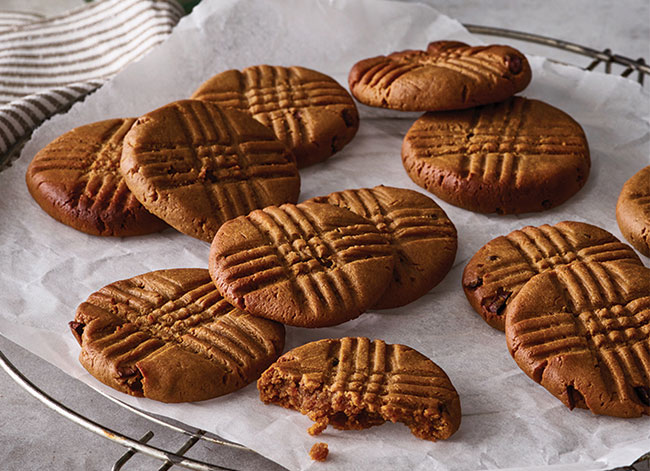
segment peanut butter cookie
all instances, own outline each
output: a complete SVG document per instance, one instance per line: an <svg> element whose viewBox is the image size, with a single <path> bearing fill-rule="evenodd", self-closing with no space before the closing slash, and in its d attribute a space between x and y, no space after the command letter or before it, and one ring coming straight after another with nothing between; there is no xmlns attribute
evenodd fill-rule
<svg viewBox="0 0 650 471"><path fill-rule="evenodd" d="M258 65L239 70L229 70L216 75L205 82L193 93L192 98L213 102L225 107L231 107L247 113L274 131L278 139L285 143L295 156L299 167L304 167L324 160L340 150L353 139L359 127L359 117L354 101L348 92L332 78L319 72L301 67L289 67Z"/></svg>
<svg viewBox="0 0 650 471"><path fill-rule="evenodd" d="M340 339L324 339L298 347L284 354L262 374L257 384L262 402L296 410L307 416L316 423L310 433L317 434L330 425L343 430L358 430L382 424L386 421L405 423L416 437L433 441L447 439L460 427L461 409L459 396L445 372L427 357L407 346L362 338L347 337Z"/></svg>
<svg viewBox="0 0 650 471"><path fill-rule="evenodd" d="M462 111L426 113L413 124L403 141L402 158L405 169L414 182L451 204L476 212L501 214L540 211L552 208L566 201L585 185L590 169L590 157L586 138L581 126L565 113L543 102L519 97L514 97L504 102Z"/></svg>
<svg viewBox="0 0 650 471"><path fill-rule="evenodd" d="M128 188L119 170L123 138L134 122L135 118L106 120L81 126L66 133L54 140L36 154L29 166L26 175L27 186L33 198L54 219L85 233L101 236L129 236L146 234L161 231L168 226L142 206Z"/></svg>
<svg viewBox="0 0 650 471"><path fill-rule="evenodd" d="M183 100L166 105L139 118L125 137L120 169L127 184L138 200L150 211L178 230L193 237L210 242L223 222L258 208L297 200L300 189L300 177L293 157L285 145L276 139L273 132L245 113L199 100Z"/></svg>
<svg viewBox="0 0 650 471"><path fill-rule="evenodd" d="M525 56L517 50L507 46L496 45L472 47L462 42L448 41L437 41L429 44L426 51L409 50L363 60L355 64L349 74L349 87L355 98L367 105L407 111L436 111L464 109L505 100L526 87L531 79L531 69Z"/></svg>
<svg viewBox="0 0 650 471"><path fill-rule="evenodd" d="M230 303L254 315L278 321L288 325L304 327L319 327L335 325L357 317L375 304L380 298L391 280L395 261L394 250L385 235L370 221L345 209L327 204L306 202L296 205L270 206L226 222L217 233L211 247L209 263L210 273L218 289Z"/></svg>
<svg viewBox="0 0 650 471"><path fill-rule="evenodd" d="M648 166L638 172L626 182L622 189L617 203L616 212L616 216L619 227L625 238L640 252L647 257L650 257L650 166Z"/></svg>
<svg viewBox="0 0 650 471"><path fill-rule="evenodd" d="M457 248L457 235L455 227L441 208L430 198L418 192L406 189L383 186L367 189L356 189L333 193L327 196L314 198L310 201L333 204L345 208L370 220L386 235L395 249L397 258L391 283L378 303L373 308L378 309L393 308L405 305L417 299L428 292L444 278L453 265Z"/></svg>
<svg viewBox="0 0 650 471"><path fill-rule="evenodd" d="M633 264L642 265L641 261L632 248L621 242L610 233L596 226L585 223L572 221L564 221L552 226L546 224L538 227L528 226L504 236L497 237L478 250L465 267L462 280L463 288L472 307L495 329L505 330L505 313L508 305L527 282L536 275L576 261L593 262L604 262L618 260Z"/></svg>
<svg viewBox="0 0 650 471"><path fill-rule="evenodd" d="M575 262L538 275L530 280L521 290L507 309L505 330L508 347L518 365L530 378L539 383L571 409L577 407L589 409L592 413L620 417L637 417L650 414L650 269L642 266L618 261L604 262Z"/></svg>
<svg viewBox="0 0 650 471"><path fill-rule="evenodd" d="M282 352L284 345L284 328L281 324L249 315L227 303L219 294L206 269L172 269L152 272L110 284L94 293L78 307L74 321L70 322L70 328L81 346L80 362L97 379L119 391L135 396L145 397L164 402L200 401L232 392L254 381Z"/></svg>

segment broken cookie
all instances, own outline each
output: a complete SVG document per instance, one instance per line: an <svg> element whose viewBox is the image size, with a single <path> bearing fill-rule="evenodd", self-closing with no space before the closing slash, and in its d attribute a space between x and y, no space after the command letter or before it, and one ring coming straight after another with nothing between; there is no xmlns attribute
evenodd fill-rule
<svg viewBox="0 0 650 471"><path fill-rule="evenodd" d="M360 430L389 421L405 423L417 438L433 441L447 439L458 429L461 419L461 408L458 394L445 372L424 355L407 346L359 337L348 337L340 339L325 339L309 343L287 352L263 373L257 384L262 402L297 410L316 422L310 433L319 434L329 425L341 430Z"/></svg>

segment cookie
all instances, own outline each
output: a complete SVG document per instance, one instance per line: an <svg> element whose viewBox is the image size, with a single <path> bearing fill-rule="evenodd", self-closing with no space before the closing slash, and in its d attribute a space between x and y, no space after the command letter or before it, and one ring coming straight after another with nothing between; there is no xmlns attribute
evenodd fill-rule
<svg viewBox="0 0 650 471"><path fill-rule="evenodd" d="M271 206L227 222L220 228L211 245L209 264L210 273L219 291L232 304L252 314L293 326L308 327L321 327L339 324L357 317L377 302L391 281L394 264L394 252L388 239L369 221L345 209L330 205L307 202L297 205Z"/></svg>
<svg viewBox="0 0 650 471"><path fill-rule="evenodd" d="M576 261L593 262L624 261L628 263L642 265L641 261L632 248L621 242L610 233L598 227L586 223L571 221L564 221L552 226L546 224L538 227L528 226L504 236L497 237L478 250L465 267L462 280L464 292L475 311L481 315L488 324L499 330L505 330L505 313L507 307L527 282L536 275Z"/></svg>
<svg viewBox="0 0 650 471"><path fill-rule="evenodd" d="M526 87L531 79L531 69L525 56L517 50L507 46L497 45L471 47L465 43L452 41L437 41L429 44L426 51L408 50L362 60L353 66L348 76L349 88L356 99L367 105L406 111L436 111L465 109L505 100Z"/></svg>
<svg viewBox="0 0 650 471"><path fill-rule="evenodd" d="M518 365L530 378L539 383L571 409L577 407L589 409L596 414L624 417L636 417L650 414L650 269L642 266L619 262L575 262L535 276L527 283L509 306L506 319L506 336L509 349Z"/></svg>
<svg viewBox="0 0 650 471"><path fill-rule="evenodd" d="M300 178L293 157L285 145L278 141L270 130L246 114L236 110L221 108L214 104L196 100L183 100L166 105L139 118L125 137L120 169L129 188L147 209L181 232L194 237L210 242L223 222L260 207L297 201L300 188Z"/></svg>
<svg viewBox="0 0 650 471"><path fill-rule="evenodd" d="M348 209L372 221L389 239L395 250L397 258L391 282L374 309L394 308L405 305L417 299L428 292L444 278L453 265L457 249L457 235L455 227L444 212L433 200L418 192L406 189L382 186L369 189L346 190L310 200L312 201L331 204Z"/></svg>
<svg viewBox="0 0 650 471"><path fill-rule="evenodd" d="M124 393L170 403L203 400L229 393L254 381L282 352L284 345L284 327L280 324L246 314L227 303L219 294L205 269L170 269L151 272L107 285L93 294L79 306L70 327L81 346L80 362L96 378L105 384Z"/></svg>
<svg viewBox="0 0 650 471"><path fill-rule="evenodd" d="M30 193L43 210L56 220L85 233L101 236L130 236L146 234L160 231L167 227L165 223L147 211L130 192L119 171L119 166L123 138L135 120L135 118L106 120L78 127L62 135L47 145L36 154L27 169L26 182Z"/></svg>
<svg viewBox="0 0 650 471"><path fill-rule="evenodd" d="M590 170L590 159L588 146L582 127L567 114L543 102L514 96L505 102L463 111L427 113L417 120L407 133L402 145L402 160L407 173L414 182L451 204L476 212L505 214L547 210L568 200L585 184Z"/></svg>
<svg viewBox="0 0 650 471"><path fill-rule="evenodd" d="M460 427L461 409L459 396L445 372L427 357L407 346L362 338L347 337L340 339L324 339L298 347L284 354L262 374L257 384L263 403L278 405L301 412L314 421L317 434L329 425L342 430L359 430L382 424L387 421L404 423L416 437L433 441L447 439Z"/></svg>
<svg viewBox="0 0 650 471"><path fill-rule="evenodd" d="M616 216L619 227L624 237L640 252L647 257L650 257L650 166L648 166L638 172L625 183L619 196L616 209Z"/></svg>
<svg viewBox="0 0 650 471"><path fill-rule="evenodd" d="M285 143L294 154L299 167L304 167L324 160L340 150L353 139L359 127L359 117L354 101L347 91L329 76L307 68L260 65L238 70L229 70L216 75L202 84L193 94L192 98L214 102L225 107L231 107L249 113L256 119L273 130L278 139Z"/></svg>

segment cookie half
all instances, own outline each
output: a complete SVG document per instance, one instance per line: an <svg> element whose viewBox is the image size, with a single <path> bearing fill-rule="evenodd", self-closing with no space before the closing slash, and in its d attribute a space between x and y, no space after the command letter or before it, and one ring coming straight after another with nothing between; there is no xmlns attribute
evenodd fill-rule
<svg viewBox="0 0 650 471"><path fill-rule="evenodd" d="M638 172L625 183L619 196L616 209L616 216L619 227L624 237L640 252L647 257L650 257L650 166L648 166Z"/></svg>
<svg viewBox="0 0 650 471"><path fill-rule="evenodd" d="M58 221L85 233L101 236L131 236L158 232L167 227L165 223L145 209L129 190L119 170L123 138L134 122L134 118L106 120L78 127L62 135L47 145L36 154L27 169L26 184L32 196L45 212Z"/></svg>
<svg viewBox="0 0 650 471"><path fill-rule="evenodd" d="M244 113L199 100L183 100L166 105L139 118L125 137L120 169L129 188L147 209L181 232L209 242L223 222L258 208L297 200L300 189L300 177L293 157L285 145L276 139L272 131Z"/></svg>
<svg viewBox="0 0 650 471"><path fill-rule="evenodd" d="M231 107L250 114L256 119L273 130L278 139L285 143L295 156L299 167L304 167L324 160L340 150L353 139L359 127L359 117L354 101L347 91L332 78L319 72L301 67L289 67L258 65L239 70L229 70L216 75L205 82L193 93L192 98L213 102L225 107Z"/></svg>
<svg viewBox="0 0 650 471"><path fill-rule="evenodd" d="M352 67L348 78L350 91L359 101L367 105L406 111L436 111L464 109L505 100L526 87L531 79L531 69L525 56L514 48L498 45L471 47L465 43L452 41L437 41L429 44L426 51L409 50L362 60Z"/></svg>
<svg viewBox="0 0 650 471"><path fill-rule="evenodd" d="M151 272L107 285L93 294L79 306L70 327L81 346L80 362L98 380L119 391L132 395L168 402L200 401L232 392L254 381L283 351L285 330L281 324L252 316L228 304L219 294L205 269L172 269Z"/></svg>
<svg viewBox="0 0 650 471"><path fill-rule="evenodd" d="M372 222L345 209L330 205L308 202L297 205L271 206L227 222L220 228L211 245L209 264L210 273L216 285L225 298L234 305L254 315L278 321L288 325L304 327L321 327L339 324L357 317L375 304L380 298L391 280L395 260L393 248L385 236Z"/></svg>
<svg viewBox="0 0 650 471"><path fill-rule="evenodd" d="M417 299L428 292L443 279L452 267L457 249L457 233L455 227L442 209L430 198L418 192L401 188L378 186L370 189L356 189L333 193L327 196L315 198L309 201L331 204L348 209L372 221L389 239L395 250L397 258L391 282L379 302L372 307L376 309L393 308L405 305Z"/></svg>
<svg viewBox="0 0 650 471"><path fill-rule="evenodd" d="M268 404L275 404L301 412L317 423L309 433L319 433L329 425L345 430L358 430L382 424L386 421L405 423L416 437L433 441L447 439L460 427L461 409L459 396L445 372L427 357L407 346L359 337L348 337L340 339L324 339L298 347L286 353L263 373L257 383L261 400Z"/></svg>
<svg viewBox="0 0 650 471"><path fill-rule="evenodd" d="M507 307L527 282L536 275L576 261L591 262L620 261L638 265L643 264L632 248L621 242L610 233L596 226L585 223L572 221L565 221L554 225L528 226L504 236L497 237L478 250L465 267L462 280L464 292L475 311L481 315L488 324L499 330L505 330L505 313Z"/></svg>
<svg viewBox="0 0 650 471"><path fill-rule="evenodd" d="M538 275L528 282L509 306L506 319L506 336L509 350L520 367L530 378L539 383L571 409L577 407L590 409L593 413L621 417L636 417L650 414L650 274L650 270L642 266L618 262L576 262Z"/></svg>
<svg viewBox="0 0 650 471"><path fill-rule="evenodd" d="M585 185L590 169L590 156L586 137L580 125L564 112L545 103L520 97L515 97L500 103L463 111L428 113L419 118L408 131L402 145L402 158L405 169L414 182L451 204L479 213L521 213L546 210L563 203Z"/></svg>

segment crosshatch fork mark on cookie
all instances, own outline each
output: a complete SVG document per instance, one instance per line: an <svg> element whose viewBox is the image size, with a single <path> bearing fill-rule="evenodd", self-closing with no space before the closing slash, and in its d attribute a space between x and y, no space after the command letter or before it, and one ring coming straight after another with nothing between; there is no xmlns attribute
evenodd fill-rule
<svg viewBox="0 0 650 471"><path fill-rule="evenodd" d="M354 105L348 93L337 83L319 75L313 77L309 73L302 75L292 68L273 66L260 66L246 68L242 72L234 71L239 82L236 90L221 91L217 89L211 89L210 85L194 94L196 98L214 102L227 107L232 107L251 114L258 120L273 130L280 140L289 144L294 150L309 144L310 130L315 124L306 121L302 109L332 108L330 107L349 109L351 114Z"/></svg>
<svg viewBox="0 0 650 471"><path fill-rule="evenodd" d="M146 115L135 126L136 131L128 148L128 158L122 158L122 166L127 177L132 180L129 185L137 183L141 196L151 209L163 213L172 225L197 237L211 240L219 225L224 221L266 205L285 202L293 199L298 190L299 178L293 158L284 145L275 139L271 132L247 115L233 110L224 110L213 104L194 100L186 100L172 104ZM164 203L169 197L180 205L185 213L169 212ZM166 123L176 133L160 141L156 133L162 131L162 123ZM198 194L196 199L180 199L184 190ZM206 226L199 228L195 223L185 227L190 220L205 221Z"/></svg>
<svg viewBox="0 0 650 471"><path fill-rule="evenodd" d="M325 372L320 371L326 379L324 384L328 386L332 392L344 392L349 391L359 394L363 400L373 400L393 394L395 390L399 390L402 397L397 402L406 407L410 407L409 402L409 397L418 397L425 398L430 397L430 389L441 395L451 397L456 392L448 386L446 378L431 376L430 372L425 372L415 369L411 369L399 362L399 347L394 345L388 345L382 342L356 338L344 338L339 342L330 344L330 352L327 357L337 360L327 364ZM319 373L319 369L313 368L312 370L306 369L302 374ZM427 388L427 394L422 391L423 387ZM299 371L293 371L294 375Z"/></svg>
<svg viewBox="0 0 650 471"><path fill-rule="evenodd" d="M442 280L452 266L457 247L457 234L454 226L442 209L431 199L416 191L386 186L379 186L372 188L350 189L315 198L309 201L330 204L347 209L371 221L387 238L395 250L396 255L392 278L388 288L374 307L378 309L394 308L408 304L428 292Z"/></svg>
<svg viewBox="0 0 650 471"><path fill-rule="evenodd" d="M639 259L630 247L614 239L593 245L587 240L576 241L573 234L565 228L547 225L543 225L539 227L528 226L508 234L505 238L513 249L521 256L517 257L517 263L510 259L499 261L490 265L492 273L504 268L504 277L496 276L489 283L509 289L524 284L509 285L508 281L512 275L517 280L516 274L525 266L526 270L535 274L577 261L591 261L604 262L614 260L628 260L635 262Z"/></svg>
<svg viewBox="0 0 650 471"><path fill-rule="evenodd" d="M389 254L390 250L384 237L375 230L366 234L367 227L356 225L342 226L326 231L321 230L308 213L293 205L271 207L249 214L248 220L263 238L270 240L270 245L243 252L221 254L217 263L223 280L228 286L234 296L239 297L264 289L282 280L289 280L295 293L301 301L309 303L316 313L322 306L344 308L356 303L356 294L345 272L337 268L374 254Z"/></svg>
<svg viewBox="0 0 650 471"><path fill-rule="evenodd" d="M439 56L432 56L421 53L405 54L389 56L377 64L372 66L362 73L359 82L369 86L387 88L402 76L426 67L440 68L458 73L476 82L486 81L490 82L498 80L504 72L498 69L492 61L457 53L444 53Z"/></svg>
<svg viewBox="0 0 650 471"><path fill-rule="evenodd" d="M540 126L531 128L530 123L526 124L530 114L531 102L527 100L517 100L513 99L503 104L473 110L469 126L457 130L437 125L424 124L419 128L415 126L408 133L409 144L417 160L426 161L441 161L460 168L456 170L461 180L473 176L478 176L482 179L519 184L520 174L531 170L528 160L532 157L542 158L546 156L556 158L560 156L581 155L585 153L585 143L583 138L578 135L567 135L566 127Z"/></svg>
<svg viewBox="0 0 650 471"><path fill-rule="evenodd" d="M172 344L215 363L229 371L247 367L246 363L274 354L275 346L258 331L259 327L243 313L226 302L217 291L206 270L193 270L198 273L193 275L194 283L183 286L179 285L173 276L167 276L164 272L150 273L108 285L92 295L86 304L110 312L112 320L100 330L94 330L89 340L95 349L102 351L107 361L115 363L118 374L128 376L135 373L136 363L155 355ZM82 305L82 309L90 311L89 307Z"/></svg>
<svg viewBox="0 0 650 471"><path fill-rule="evenodd" d="M201 99L218 102L226 106L234 106L242 111L249 110L252 114L256 115L293 108L314 107L323 107L340 104L349 105L349 98L345 91L334 82L330 82L319 79L298 79L292 70L281 67L268 66L263 68L251 67L239 74L240 83L238 92L229 91L223 92L207 92L201 95Z"/></svg>
<svg viewBox="0 0 650 471"><path fill-rule="evenodd" d="M223 300L210 279L184 293L178 292L174 299L166 299L159 296L156 292L138 285L126 282L114 284L99 291L92 301L109 303L113 300L131 306L140 304L140 308L127 311L122 319L137 326L137 333L145 335L148 342L153 338L161 341L157 349L139 352L131 345L124 344L131 336L122 339L118 329L113 334L109 331L93 340L101 344L104 339L108 343L102 347L115 351L125 350L125 357L120 358L120 363L133 364L154 353L159 348L163 348L168 342L174 342L183 348L222 364L239 363L223 344L235 346L239 352L253 358L256 352L263 348L256 338L247 333L239 327L232 328L234 324L229 325L230 329L219 329L219 335L214 335L214 324L224 323L222 318L236 309ZM158 302L147 301L146 296L156 297ZM159 276L159 281L166 285L170 281Z"/></svg>
<svg viewBox="0 0 650 471"><path fill-rule="evenodd" d="M245 84L243 93L248 107L254 115L292 108L315 107L323 107L341 104L346 105L350 102L347 93L333 82L313 79L291 81L295 74L289 69L278 67L268 67L263 70L270 70L271 76L270 81L263 79L259 70L252 68L247 69L244 78Z"/></svg>
<svg viewBox="0 0 650 471"><path fill-rule="evenodd" d="M236 138L236 132L230 126L227 119L220 112L218 125L214 121L215 116L203 118L196 116L192 119L186 118L182 110L177 107L177 118L184 130L185 142L174 146L162 147L156 146L150 149L141 147L143 173L152 178L161 177L157 184L166 189L165 182L170 178L169 189L195 183L197 179L207 186L220 182L240 182L253 180L257 178L277 178L293 176L289 158L282 154L284 147L276 140L261 140L241 141ZM183 110L204 107L203 102L196 102L190 107L184 107ZM253 161L249 156L258 156L259 160ZM160 162L160 155L166 157L166 161ZM147 159L147 155L151 155L152 159ZM202 114L208 112L201 109Z"/></svg>
<svg viewBox="0 0 650 471"><path fill-rule="evenodd" d="M425 208L427 215L423 215L424 209L420 208L415 209L398 207L392 208L380 199L373 189L360 189L358 190L348 190L332 194L327 198L316 198L317 202L326 202L348 208L372 221L396 246L414 239L418 240L441 239L455 239L456 235L455 229L440 207ZM340 198L341 204L336 203Z"/></svg>
<svg viewBox="0 0 650 471"><path fill-rule="evenodd" d="M340 339L326 339L304 345L286 353L264 373L258 382L261 400L266 403L274 403L306 414L316 423L308 432L318 435L328 424L340 429L362 429L381 424L387 420L404 422L418 438L432 440L445 439L455 432L460 422L460 405L456 391L445 373L430 360L412 349L403 345L390 345L382 341L348 337Z"/></svg>
<svg viewBox="0 0 650 471"><path fill-rule="evenodd" d="M593 359L593 373L600 376L610 395L620 401L631 400L649 412L648 393L650 386L650 292L641 292L631 295L625 284L635 281L625 279L631 275L619 266L580 262L558 268L544 276L552 282L553 292L549 296L560 295L567 310L558 312L542 312L521 316L516 311L507 331L514 352L522 351L534 369L528 371L536 382L544 381L544 370L548 367L562 365L553 358L586 355ZM569 407L581 405L574 400L581 394L576 384L565 392ZM648 276L648 273L633 273L637 276ZM589 408L599 407L592 403ZM572 382L569 378L565 378L568 384ZM642 267L631 267L643 271Z"/></svg>
<svg viewBox="0 0 650 471"><path fill-rule="evenodd" d="M505 321L503 317L506 307L527 281L537 274L577 261L596 262L624 261L635 264L642 264L631 247L618 241L614 236L599 228L587 224L569 221L560 223L554 226L544 225L538 227L528 226L493 240L480 249L467 265L463 277L463 285L466 293L475 308L494 327L503 330Z"/></svg>
<svg viewBox="0 0 650 471"><path fill-rule="evenodd" d="M95 144L88 143L81 139L74 139L74 135L70 134L69 139L65 139L51 143L47 149L47 157L35 159L30 172L38 179L37 174L46 174L52 171L62 171L72 180L76 181L66 205L70 207L76 207L82 204L87 204L88 199L93 199L92 205L97 212L110 206L114 206L114 211L118 211L125 207L139 205L122 180L118 169L120 155L118 151L122 144L122 139L136 119L116 119L110 126L106 128ZM100 194L106 197L97 199Z"/></svg>

